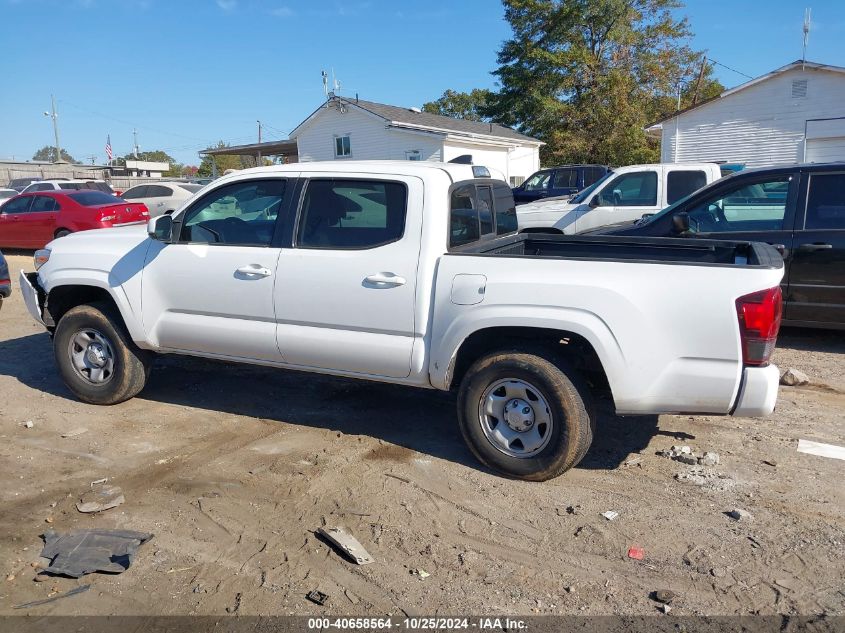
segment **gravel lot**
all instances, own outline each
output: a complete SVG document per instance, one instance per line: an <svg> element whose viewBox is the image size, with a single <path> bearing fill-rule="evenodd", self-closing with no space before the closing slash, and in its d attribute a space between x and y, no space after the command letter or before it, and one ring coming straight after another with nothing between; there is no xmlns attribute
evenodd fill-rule
<svg viewBox="0 0 845 633"><path fill-rule="evenodd" d="M616 418L605 404L595 445L581 466L554 481L538 484L506 480L478 466L459 438L452 395L305 374L180 358L161 358L144 393L132 401L105 409L74 401L56 375L49 336L29 319L18 292L0 310L0 601L0 614L12 613L12 606L91 582L91 591L29 610L33 614L502 614L657 614L653 591L667 588L677 593L670 615L785 614L845 614L845 487L841 484L844 461L796 453L798 437L845 446L845 337L842 333L787 329L782 335L775 361L805 371L819 386L781 389L777 410L769 419L675 416ZM153 532L130 569L122 574L33 582L44 529L119 528ZM363 568L347 562L313 534L322 525L346 525L377 561ZM79 514L74 504L92 481L106 477L124 490L125 504L97 515ZM709 468L685 465L655 453L678 443L720 454L720 464ZM13 279L21 267L32 268L29 253L10 256ZM304 598L314 588L331 596L322 608ZM724 514L738 507L752 515L737 522ZM642 562L626 556L634 544L646 552ZM609 509L620 513L612 522L600 515ZM62 438L71 429L87 429L83 434Z"/></svg>

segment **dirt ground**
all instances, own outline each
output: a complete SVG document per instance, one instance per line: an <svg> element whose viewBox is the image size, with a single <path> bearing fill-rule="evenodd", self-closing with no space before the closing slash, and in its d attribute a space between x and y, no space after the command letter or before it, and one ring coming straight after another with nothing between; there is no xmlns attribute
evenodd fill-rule
<svg viewBox="0 0 845 633"><path fill-rule="evenodd" d="M783 614L845 614L845 488L842 484L843 461L797 453L798 437L845 446L845 334L789 329L782 333L775 361L800 369L829 387L781 388L777 409L769 419L687 416L615 418L605 402L594 446L582 465L556 480L540 484L507 480L482 469L464 446L456 426L453 395L267 369L172 357L159 360L145 391L131 402L107 408L77 403L57 377L49 336L29 319L17 289L0 315L0 614L20 613L11 607L91 582L89 592L28 610L33 614L362 614L656 614L650 592L667 588L677 593L670 615ZM155 533L125 574L33 582L43 531L87 527L130 529ZM321 525L346 526L374 556L376 563L360 567L346 561L314 534ZM97 515L82 515L74 505L94 480L105 478L124 489L125 504ZM720 464L710 469L685 465L655 454L677 443L720 454ZM21 267L32 268L29 254L10 256L13 280ZM304 599L315 588L331 596L322 608ZM738 507L753 516L736 521L724 514ZM642 562L626 556L633 544L645 550ZM600 515L609 509L620 513L612 522ZM83 428L87 432L63 439L62 433Z"/></svg>

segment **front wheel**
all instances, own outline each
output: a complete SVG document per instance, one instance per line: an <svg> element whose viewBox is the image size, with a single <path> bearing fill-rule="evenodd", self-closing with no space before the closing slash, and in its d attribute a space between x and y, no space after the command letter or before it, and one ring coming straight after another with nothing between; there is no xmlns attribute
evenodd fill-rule
<svg viewBox="0 0 845 633"><path fill-rule="evenodd" d="M523 480L542 481L556 477L573 467L586 455L593 437L593 413L591 396L580 376L565 365L536 354L513 351L492 353L475 362L462 381L458 399L458 413L461 432L470 449L481 462L502 474Z"/></svg>
<svg viewBox="0 0 845 633"><path fill-rule="evenodd" d="M151 355L134 345L115 310L106 304L94 303L74 307L62 316L56 328L53 341L55 358L61 375L68 388L82 401L94 404L107 405L116 404L132 398L142 390L148 377L151 365Z"/></svg>

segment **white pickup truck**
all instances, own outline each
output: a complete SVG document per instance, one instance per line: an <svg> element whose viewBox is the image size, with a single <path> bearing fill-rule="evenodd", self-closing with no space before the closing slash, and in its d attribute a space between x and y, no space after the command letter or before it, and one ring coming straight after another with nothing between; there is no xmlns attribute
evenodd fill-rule
<svg viewBox="0 0 845 633"><path fill-rule="evenodd" d="M768 244L651 238L596 238L517 234L514 203L507 183L492 179L484 167L420 162L348 162L294 164L245 170L213 182L172 214L151 219L150 224L76 233L56 240L34 256L37 273L21 273L21 287L30 313L52 333L57 366L68 388L83 401L107 405L130 399L143 389L156 354L174 353L326 373L458 392L458 422L471 451L488 466L508 476L541 481L558 475L582 460L596 432L592 401L597 392L611 396L618 414L697 413L761 416L774 410L779 370L768 364L780 322L782 257Z"/></svg>
<svg viewBox="0 0 845 633"><path fill-rule="evenodd" d="M714 163L665 163L636 165L615 168L592 185L572 197L547 198L517 207L519 229L525 231L559 232L566 234L574 234L604 226L640 219L644 215L657 212L722 177L719 165Z"/></svg>

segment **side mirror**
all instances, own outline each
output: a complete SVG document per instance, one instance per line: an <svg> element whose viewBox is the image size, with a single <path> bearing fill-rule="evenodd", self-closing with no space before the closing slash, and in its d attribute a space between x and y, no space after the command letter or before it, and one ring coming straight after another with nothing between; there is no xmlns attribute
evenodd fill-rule
<svg viewBox="0 0 845 633"><path fill-rule="evenodd" d="M170 243L172 240L173 220L171 215L167 214L150 219L147 224L147 230L148 234L152 239L166 243Z"/></svg>
<svg viewBox="0 0 845 633"><path fill-rule="evenodd" d="M688 232L690 228L690 220L689 215L686 211L682 211L675 214L672 219L673 221L673 228L675 232L680 234Z"/></svg>
<svg viewBox="0 0 845 633"><path fill-rule="evenodd" d="M589 208L595 208L599 206L600 206L600 198L601 196L602 195L598 194L592 197L588 204Z"/></svg>

